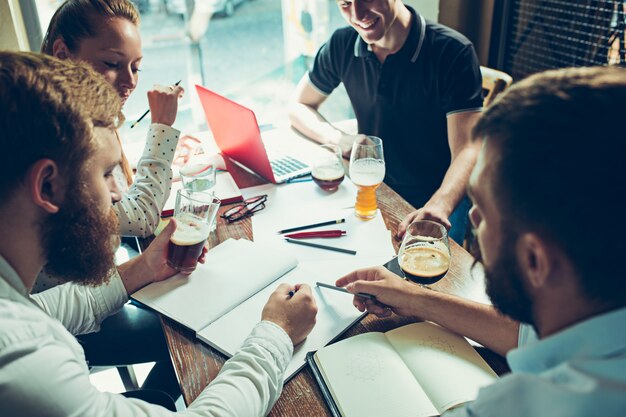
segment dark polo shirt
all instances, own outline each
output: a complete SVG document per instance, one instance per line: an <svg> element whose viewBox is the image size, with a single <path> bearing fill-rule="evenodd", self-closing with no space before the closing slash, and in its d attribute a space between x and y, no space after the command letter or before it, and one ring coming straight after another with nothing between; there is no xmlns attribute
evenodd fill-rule
<svg viewBox="0 0 626 417"><path fill-rule="evenodd" d="M455 112L476 111L482 109L482 83L479 63L471 42L458 32L439 24L427 21L410 8L412 15L412 26L406 42L396 54L390 55L382 65L352 27L338 29L318 52L309 75L310 82L322 93L328 96L341 82L345 86L356 115L359 133L379 136L383 141L386 166L385 182L417 208L422 207L439 187L450 164L450 152L447 133L446 116Z"/></svg>

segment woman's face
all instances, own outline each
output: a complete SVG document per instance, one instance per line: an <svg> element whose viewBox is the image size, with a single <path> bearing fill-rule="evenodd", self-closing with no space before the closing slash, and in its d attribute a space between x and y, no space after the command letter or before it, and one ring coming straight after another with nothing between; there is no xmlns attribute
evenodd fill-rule
<svg viewBox="0 0 626 417"><path fill-rule="evenodd" d="M137 26L128 20L121 18L114 18L103 21L96 37L82 40L70 58L88 62L96 71L103 75L106 80L116 89L121 98L123 105L137 85L139 68L142 58L140 33Z"/></svg>

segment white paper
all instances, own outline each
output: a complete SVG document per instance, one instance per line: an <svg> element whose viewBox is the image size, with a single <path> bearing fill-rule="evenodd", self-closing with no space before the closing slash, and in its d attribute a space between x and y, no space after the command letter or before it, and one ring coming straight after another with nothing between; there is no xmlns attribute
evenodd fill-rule
<svg viewBox="0 0 626 417"><path fill-rule="evenodd" d="M317 350L335 339L363 316L352 304L353 297L349 294L314 286L317 281L334 284L337 279L357 268L365 262L361 259L315 262L308 262L300 263L297 267L244 303L202 330L196 334L199 338L228 356L232 356L239 348L253 327L261 318L262 309L272 292L284 281L292 284L306 283L312 287L318 310L316 325L305 341L295 348L293 357L285 372L285 381L289 380L295 373L305 365L305 357L307 352ZM371 266L383 264L387 259L381 256L371 258Z"/></svg>
<svg viewBox="0 0 626 417"><path fill-rule="evenodd" d="M153 283L134 293L132 298L173 319L196 332L223 315L296 266L297 262L295 258L287 256L274 256L277 250L267 245L256 244L244 239L237 240L229 239L208 252L205 259L205 264L199 264L197 269L189 276L177 275L164 281Z"/></svg>

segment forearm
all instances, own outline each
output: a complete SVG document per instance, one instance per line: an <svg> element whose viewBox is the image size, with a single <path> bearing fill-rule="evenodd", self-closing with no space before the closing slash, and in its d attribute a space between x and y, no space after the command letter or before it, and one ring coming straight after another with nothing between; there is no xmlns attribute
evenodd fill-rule
<svg viewBox="0 0 626 417"><path fill-rule="evenodd" d="M344 132L336 128L323 117L317 110L310 106L300 103L296 103L291 105L289 116L292 126L307 137L320 143L330 143L339 144Z"/></svg>
<svg viewBox="0 0 626 417"><path fill-rule="evenodd" d="M272 323L268 322L261 322L254 328L242 347L224 366L218 375L188 408L187 413L195 415L243 416L263 416L267 414L278 398L282 390L283 373L292 356L293 348L291 341L285 332Z"/></svg>
<svg viewBox="0 0 626 417"><path fill-rule="evenodd" d="M470 174L476 162L479 151L477 144L470 144L458 153L453 159L448 169L440 186L425 205L425 207L437 207L449 216L462 198L465 192Z"/></svg>
<svg viewBox="0 0 626 417"><path fill-rule="evenodd" d="M411 309L417 317L434 322L455 332L467 337L504 356L508 351L517 346L519 323L502 316L494 307L436 291L421 288L413 298Z"/></svg>

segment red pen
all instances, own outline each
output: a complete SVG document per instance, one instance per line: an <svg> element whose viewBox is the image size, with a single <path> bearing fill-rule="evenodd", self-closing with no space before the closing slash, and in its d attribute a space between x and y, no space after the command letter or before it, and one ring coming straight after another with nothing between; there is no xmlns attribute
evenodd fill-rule
<svg viewBox="0 0 626 417"><path fill-rule="evenodd" d="M290 238L296 239L319 238L333 238L340 237L346 235L346 231L340 230L327 230L325 231L307 232L303 232L284 235L285 237Z"/></svg>

